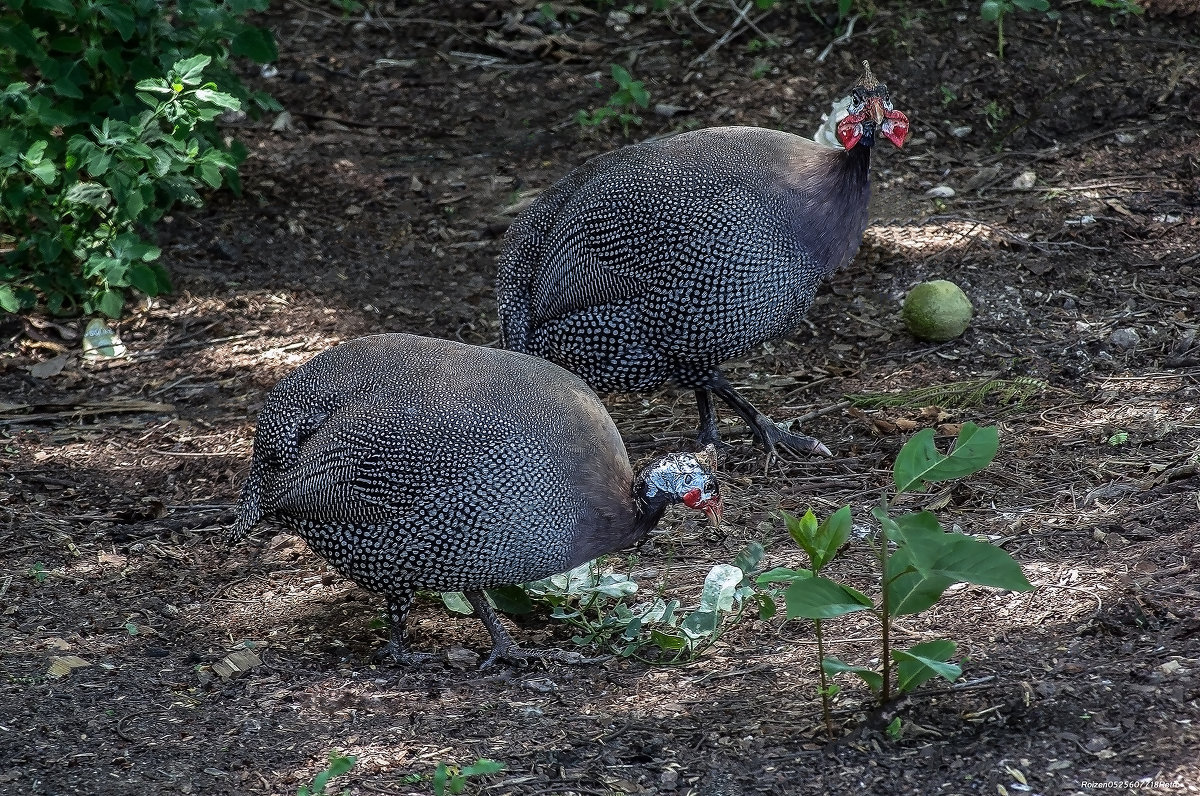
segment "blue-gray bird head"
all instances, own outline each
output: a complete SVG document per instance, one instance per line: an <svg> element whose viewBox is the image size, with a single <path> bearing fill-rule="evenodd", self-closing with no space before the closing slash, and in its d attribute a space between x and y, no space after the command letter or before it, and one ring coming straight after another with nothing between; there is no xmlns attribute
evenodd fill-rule
<svg viewBox="0 0 1200 796"><path fill-rule="evenodd" d="M672 453L656 459L639 474L636 487L639 497L649 505L681 502L688 507L705 513L714 527L719 525L722 509L721 496L717 480L710 467L695 454L685 453Z"/></svg>

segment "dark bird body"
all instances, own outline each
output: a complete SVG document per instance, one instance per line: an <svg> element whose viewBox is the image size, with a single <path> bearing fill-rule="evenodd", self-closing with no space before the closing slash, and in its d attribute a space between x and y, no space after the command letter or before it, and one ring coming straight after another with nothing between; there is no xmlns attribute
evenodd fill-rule
<svg viewBox="0 0 1200 796"><path fill-rule="evenodd" d="M500 261L498 292L504 344L509 348L545 357L575 372L601 391L649 391L670 382L696 390L701 417L701 443L718 441L710 392L719 395L749 423L754 434L768 449L779 443L799 450L828 452L816 439L783 431L737 394L719 370L723 362L743 356L760 343L792 333L804 317L822 280L855 256L867 224L870 147L877 132L902 142L908 123L886 103L886 89L876 84L868 98L833 120L846 147L829 146L785 132L751 127L708 128L631 146L590 159L541 195L511 226ZM880 123L869 120L878 99Z"/></svg>
<svg viewBox="0 0 1200 796"><path fill-rule="evenodd" d="M520 657L483 598L481 590L542 578L635 543L655 526L669 503L689 495L693 507L711 510L720 503L712 480L689 455L683 467L663 471L683 478L669 485L653 467L635 480L623 443L605 409L583 381L549 362L517 353L401 334L385 334L358 339L325 351L280 381L268 396L259 418L251 470L232 535L235 539L268 514L304 538L312 549L352 581L386 596L392 628L391 651L400 659L412 659L404 643L404 620L415 590L465 591L497 642L493 656ZM667 496L665 485L688 488Z"/></svg>

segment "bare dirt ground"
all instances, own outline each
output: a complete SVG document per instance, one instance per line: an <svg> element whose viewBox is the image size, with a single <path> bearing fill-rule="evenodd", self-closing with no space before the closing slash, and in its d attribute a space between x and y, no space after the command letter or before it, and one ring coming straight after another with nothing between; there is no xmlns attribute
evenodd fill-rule
<svg viewBox="0 0 1200 796"><path fill-rule="evenodd" d="M205 210L175 213L160 235L178 292L141 308L119 326L130 356L97 365L78 357L80 322L4 319L0 370L0 792L18 794L296 793L337 749L358 758L331 793L429 794L435 764L503 760L506 771L471 782L467 791L493 794L1006 793L1072 794L1142 780L1158 791L1200 793L1200 477L1200 135L1200 21L1166 12L1130 19L1078 2L1062 4L1060 21L1025 15L1008 19L1004 60L975 3L887 4L818 60L836 34L798 7L773 11L747 31L720 2L622 17L554 4L566 29L546 26L534 3L452 1L438 5L374 4L370 21L310 3L280 2L266 19L281 43L277 75L249 75L291 112L230 128L249 145L244 196L214 195ZM629 139L702 126L749 123L811 133L825 108L851 84L866 57L913 121L910 145L876 153L873 223L859 257L824 287L804 329L729 367L730 379L775 419L798 417L862 394L894 393L988 377L1039 379L1024 402L991 398L964 407L942 395L885 408L842 406L805 424L836 457L773 461L738 443L723 463L727 515L717 531L673 513L632 566L644 587L694 603L705 573L754 540L767 545L769 565L805 565L775 516L778 507L824 514L849 503L861 522L889 482L891 460L914 428L970 421L1000 425L1002 451L990 470L911 504L935 506L946 522L995 540L1019 560L1036 589L1023 595L961 588L936 610L899 622L905 639L957 638L965 661L962 684L928 684L901 711L905 735L891 740L867 714L865 692L847 680L835 706L844 741L826 745L815 691L812 624L743 618L700 660L669 668L621 658L581 667L400 669L371 662L383 637L380 601L332 573L297 540L269 529L229 551L220 541L249 462L255 414L266 390L297 364L333 344L368 332L405 331L494 345L499 335L491 281L510 206L592 155L627 141L619 130L581 131L573 114L607 101L609 63L627 64L659 105ZM962 338L936 346L912 340L897 317L904 291L926 278L952 278L972 297L977 317ZM634 457L685 444L696 420L691 396L667 392L607 399ZM422 649L486 651L486 632L429 595L413 611L413 642ZM878 627L849 619L830 624L834 654L867 657ZM515 620L524 644L571 648L571 629L538 614ZM853 546L834 568L865 589L867 551ZM221 661L249 647L262 662L240 676L221 677ZM87 665L55 677L50 666L71 655Z"/></svg>

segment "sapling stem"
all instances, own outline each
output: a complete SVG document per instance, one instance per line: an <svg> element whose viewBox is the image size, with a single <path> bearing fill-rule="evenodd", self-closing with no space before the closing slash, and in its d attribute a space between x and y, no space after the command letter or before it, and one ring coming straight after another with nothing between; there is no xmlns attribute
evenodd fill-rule
<svg viewBox="0 0 1200 796"><path fill-rule="evenodd" d="M826 727L828 737L832 740L834 736L834 731L831 708L831 695L829 689L828 676L825 671L824 665L825 653L822 625L822 620L816 619L814 623L818 654L818 667L821 685L820 689L824 722Z"/></svg>

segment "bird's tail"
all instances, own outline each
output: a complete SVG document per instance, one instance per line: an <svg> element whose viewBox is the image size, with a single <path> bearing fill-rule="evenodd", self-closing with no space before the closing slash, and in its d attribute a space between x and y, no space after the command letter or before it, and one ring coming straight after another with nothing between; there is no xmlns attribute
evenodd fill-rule
<svg viewBox="0 0 1200 796"><path fill-rule="evenodd" d="M244 537L248 531L263 518L264 512L261 504L266 473L269 468L259 455L252 458L250 473L244 486L238 507L238 517L227 531L225 540L227 544L232 545Z"/></svg>

